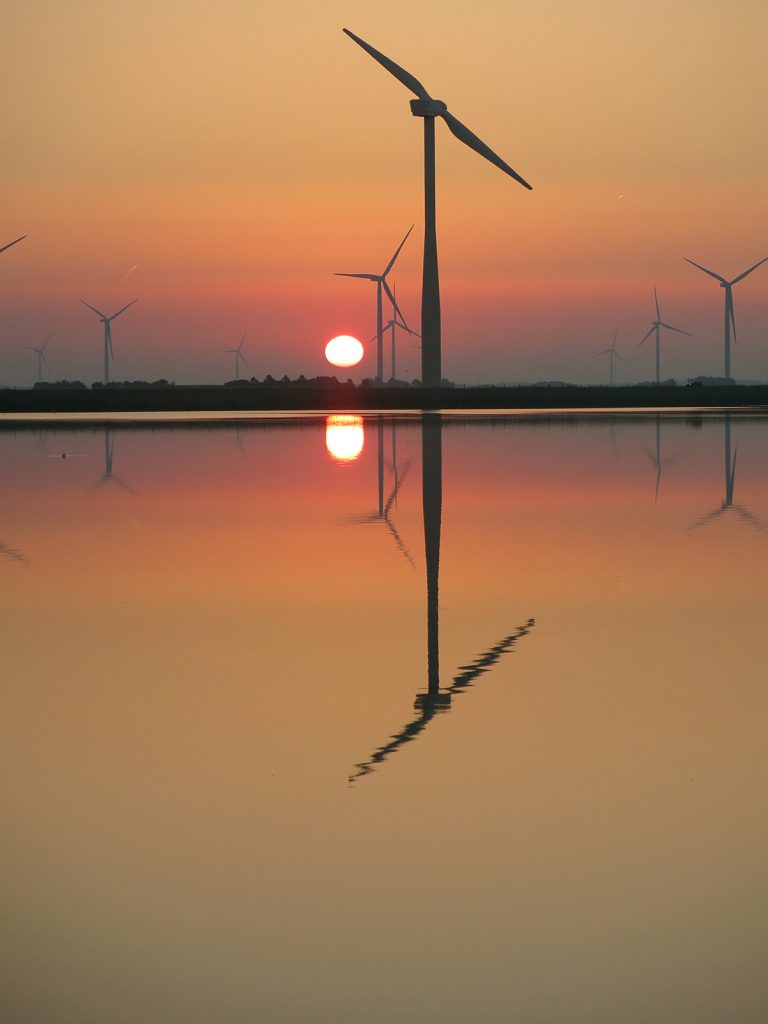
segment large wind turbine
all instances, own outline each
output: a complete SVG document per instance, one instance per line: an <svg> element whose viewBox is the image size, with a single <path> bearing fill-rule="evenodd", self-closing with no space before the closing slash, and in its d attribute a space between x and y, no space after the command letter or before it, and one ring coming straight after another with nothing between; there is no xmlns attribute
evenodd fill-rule
<svg viewBox="0 0 768 1024"><path fill-rule="evenodd" d="M369 44L345 28L344 32L419 98L410 101L412 116L424 118L425 222L422 298L422 385L432 387L440 386L442 380L441 357L441 322L436 231L435 196L435 117L442 117L455 137L527 188L533 187L526 181L461 122L449 112L444 101L433 99L417 79Z"/></svg>
<svg viewBox="0 0 768 1024"><path fill-rule="evenodd" d="M138 301L138 299L134 299L111 316L107 316L84 300L80 301L96 314L104 325L104 384L109 384L109 359L113 356L111 332L111 322Z"/></svg>
<svg viewBox="0 0 768 1024"><path fill-rule="evenodd" d="M4 245L0 249L0 253L2 253L27 237L26 234L16 239L11 242Z"/></svg>
<svg viewBox="0 0 768 1024"><path fill-rule="evenodd" d="M647 339L655 332L656 381L658 385L660 382L660 330L662 327L671 331L691 336L690 332L688 332L661 321L661 317L658 297L655 285L654 286L654 296L656 311L656 317L647 333L638 344L638 347L642 346Z"/></svg>
<svg viewBox="0 0 768 1024"><path fill-rule="evenodd" d="M768 260L766 257L730 281L713 271L685 257L684 260L720 282L720 287L725 290L724 313L724 377L731 378L731 354L730 350L731 328L733 329L734 343L736 339L736 330L732 287L751 273Z"/></svg>
<svg viewBox="0 0 768 1024"><path fill-rule="evenodd" d="M45 350L50 340L51 336L50 333L41 347L30 346L31 350L37 354L37 378L38 382L42 381L42 368L44 363L46 367L48 366L47 359L45 355Z"/></svg>
<svg viewBox="0 0 768 1024"><path fill-rule="evenodd" d="M618 329L614 333L612 344L610 348L597 352L598 355L609 354L610 370L609 380L610 386L614 386L614 358L618 358L622 362L626 363L626 361L616 349L616 342L618 333Z"/></svg>
<svg viewBox="0 0 768 1024"><path fill-rule="evenodd" d="M338 273L334 276L341 276L368 280L376 282L377 286L377 364L376 381L380 384L383 380L383 291L385 291L393 306L395 316L399 316L404 324L405 320L397 305L395 297L388 284L386 279L413 228L411 226L384 270L381 274L361 273Z"/></svg>
<svg viewBox="0 0 768 1024"><path fill-rule="evenodd" d="M225 353L234 354L235 358L235 378L236 380L240 379L240 362L241 358L246 367L250 365L242 351L244 340L247 332L244 332L241 338L239 345L235 348L224 350Z"/></svg>

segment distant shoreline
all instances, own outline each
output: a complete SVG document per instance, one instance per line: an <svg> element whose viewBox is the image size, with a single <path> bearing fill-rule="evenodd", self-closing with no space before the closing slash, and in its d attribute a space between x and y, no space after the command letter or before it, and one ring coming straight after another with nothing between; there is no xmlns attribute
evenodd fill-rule
<svg viewBox="0 0 768 1024"><path fill-rule="evenodd" d="M441 410L612 409L768 407L768 385L666 386L584 386L456 387L437 388L356 386L316 387L280 385L209 386L171 385L164 387L133 387L0 389L0 414L27 413L233 412L264 412Z"/></svg>

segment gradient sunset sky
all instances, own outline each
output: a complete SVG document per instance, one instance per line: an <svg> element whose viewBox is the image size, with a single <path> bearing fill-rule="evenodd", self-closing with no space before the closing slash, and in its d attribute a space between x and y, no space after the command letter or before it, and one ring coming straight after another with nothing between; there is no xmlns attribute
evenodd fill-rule
<svg viewBox="0 0 768 1024"><path fill-rule="evenodd" d="M392 276L408 320L418 329L423 207L421 122L410 115L408 92L341 32L346 25L414 74L535 187L530 194L437 126L438 240L441 265L444 374L455 381L607 380L604 349L618 326L618 347L631 364L617 367L617 381L650 379L654 372L652 340L636 348L654 316L652 286L658 286L663 317L695 336L668 335L662 351L662 376L722 373L722 293L714 281L682 262L685 255L731 278L768 254L768 144L766 140L768 7L760 0L666 0L631 6L594 0L457 3L256 4L249 2L33 0L5 11L0 56L5 74L0 98L3 150L0 245L27 231L29 238L0 257L0 384L29 385L36 375L32 347L51 335L48 378L100 379L102 328L80 299L111 312L137 296L141 301L114 324L114 378L214 382L232 377L230 349L247 329L244 351L255 377L329 373L322 348L335 333L369 338L375 330L374 286L333 277L334 271L381 271L410 224L417 224ZM739 340L733 355L735 378L768 379L768 264L734 289ZM419 352L403 343L403 375L419 376ZM352 379L374 373L373 346Z"/></svg>

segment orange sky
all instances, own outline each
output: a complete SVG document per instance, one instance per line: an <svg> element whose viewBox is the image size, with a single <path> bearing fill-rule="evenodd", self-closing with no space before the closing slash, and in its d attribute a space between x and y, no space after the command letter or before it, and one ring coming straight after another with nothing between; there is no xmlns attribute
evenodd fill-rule
<svg viewBox="0 0 768 1024"><path fill-rule="evenodd" d="M762 3L653 2L637 9L605 2L454 5L358 5L295 3L265 12L251 3L139 3L39 2L8 12L0 48L7 84L0 98L5 147L0 242L28 231L29 239L0 257L0 382L23 386L34 379L33 346L50 334L50 376L94 380L101 372L100 326L78 300L113 309L138 296L141 302L114 325L115 378L166 378L182 382L226 380L233 372L227 349L248 329L245 351L255 376L325 372L323 348L330 335L349 332L366 340L376 328L372 285L332 278L335 270L381 270L408 226L417 225L393 275L407 318L418 328L422 199L420 124L410 116L407 91L340 32L344 23L409 69L536 187L528 193L438 127L438 218L446 375L461 382L540 379L603 380L608 369L594 351L608 346L615 326L629 364L618 379L648 379L653 373L652 347L634 348L652 319L652 284L659 286L663 316L696 337L671 336L663 351L662 374L680 377L722 372L721 295L716 284L683 263L685 254L731 277L768 254L763 234L768 147L762 127L767 94L763 50L768 14ZM768 378L764 325L768 316L768 270L762 269L736 289L735 376ZM419 374L418 352L404 345L401 366L408 376ZM354 376L374 372L371 359Z"/></svg>

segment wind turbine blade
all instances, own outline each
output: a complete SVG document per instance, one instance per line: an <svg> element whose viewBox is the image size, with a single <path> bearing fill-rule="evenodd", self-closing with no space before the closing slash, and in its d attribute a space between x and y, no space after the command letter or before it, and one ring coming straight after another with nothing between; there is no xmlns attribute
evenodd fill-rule
<svg viewBox="0 0 768 1024"><path fill-rule="evenodd" d="M617 328L614 333L614 334L611 347L612 350L616 350L615 349L618 333L618 328Z"/></svg>
<svg viewBox="0 0 768 1024"><path fill-rule="evenodd" d="M661 320L660 319L660 311L658 297L656 287L654 284L654 294L655 304L657 316L657 321Z"/></svg>
<svg viewBox="0 0 768 1024"><path fill-rule="evenodd" d="M397 304L394 295L388 285L386 280L382 278L382 284L385 292L392 303L396 316L399 316L401 320L405 323L404 317Z"/></svg>
<svg viewBox="0 0 768 1024"><path fill-rule="evenodd" d="M113 314L108 319L112 320L120 315L138 301L138 298L133 300Z"/></svg>
<svg viewBox="0 0 768 1024"><path fill-rule="evenodd" d="M42 347L42 351L44 351L52 337L52 334L49 334L46 339Z"/></svg>
<svg viewBox="0 0 768 1024"><path fill-rule="evenodd" d="M611 354L614 350L609 348L605 350L601 350L595 353L599 355L604 354Z"/></svg>
<svg viewBox="0 0 768 1024"><path fill-rule="evenodd" d="M114 359L113 349L112 345L111 328L109 320L105 321L106 333L110 357Z"/></svg>
<svg viewBox="0 0 768 1024"><path fill-rule="evenodd" d="M47 367L49 366L48 361L47 363L47 358L44 353L45 352L41 350L40 354L42 359L43 364Z"/></svg>
<svg viewBox="0 0 768 1024"><path fill-rule="evenodd" d="M246 366L250 366L250 363L242 352L239 352L239 356L242 361Z"/></svg>
<svg viewBox="0 0 768 1024"><path fill-rule="evenodd" d="M378 280L376 275L361 273L335 273L334 276L342 276L346 277L370 280L374 281Z"/></svg>
<svg viewBox="0 0 768 1024"><path fill-rule="evenodd" d="M728 283L725 278L713 271L708 269L697 263L687 258L684 258L685 261L694 266L724 284Z"/></svg>
<svg viewBox="0 0 768 1024"><path fill-rule="evenodd" d="M534 187L530 184L515 171L451 113L446 111L442 116L452 134L466 145L530 190Z"/></svg>
<svg viewBox="0 0 768 1024"><path fill-rule="evenodd" d="M103 319L106 319L106 315L85 301L81 299L81 302L85 305L100 317Z"/></svg>
<svg viewBox="0 0 768 1024"><path fill-rule="evenodd" d="M387 274L389 273L406 241L413 229L413 224L408 231L392 257L382 275L382 278L386 278Z"/></svg>
<svg viewBox="0 0 768 1024"><path fill-rule="evenodd" d="M12 241L12 242L8 243L0 248L0 253L4 252L11 247L27 237L26 234Z"/></svg>
<svg viewBox="0 0 768 1024"><path fill-rule="evenodd" d="M639 343L637 347L639 347L653 334L655 330L655 326L652 326L647 333Z"/></svg>
<svg viewBox="0 0 768 1024"><path fill-rule="evenodd" d="M627 364L627 360L617 351L613 349L613 355L617 358L623 363Z"/></svg>
<svg viewBox="0 0 768 1024"><path fill-rule="evenodd" d="M425 88L417 79L379 51L346 28L342 30L346 34L395 77L402 84L420 98L426 100L431 98Z"/></svg>
<svg viewBox="0 0 768 1024"><path fill-rule="evenodd" d="M659 321L659 326L663 327L672 331L686 335L690 337L692 335L691 333L675 327L671 325L664 322Z"/></svg>
<svg viewBox="0 0 768 1024"><path fill-rule="evenodd" d="M244 332L241 338L241 340L238 346L238 351L240 351L244 342L245 337L246 337L247 332L248 331Z"/></svg>
<svg viewBox="0 0 768 1024"><path fill-rule="evenodd" d="M732 326L734 343L737 343L737 336L735 320L735 315L733 297L729 289L728 296L728 309Z"/></svg>
<svg viewBox="0 0 768 1024"><path fill-rule="evenodd" d="M768 257L766 257L735 278L730 282L732 285L740 281L750 274L756 269L764 263L768 261Z"/></svg>

